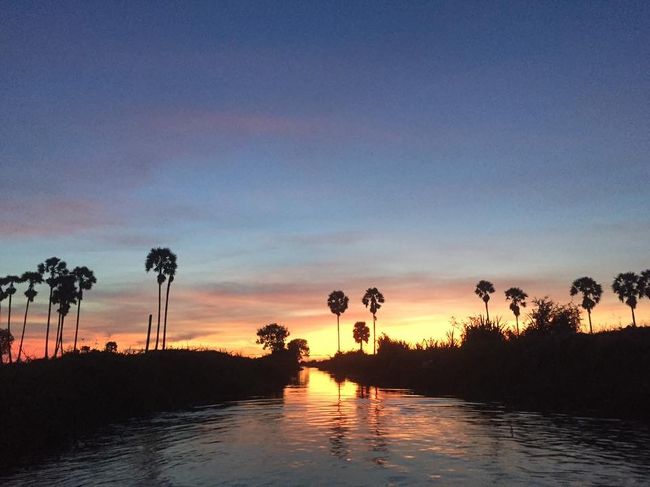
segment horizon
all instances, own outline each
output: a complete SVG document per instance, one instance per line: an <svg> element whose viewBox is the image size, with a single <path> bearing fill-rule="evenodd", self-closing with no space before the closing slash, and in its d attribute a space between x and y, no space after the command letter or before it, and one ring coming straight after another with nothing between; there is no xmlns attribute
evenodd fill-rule
<svg viewBox="0 0 650 487"><path fill-rule="evenodd" d="M603 286L604 296L593 312L594 331L629 324L631 310L612 293L611 284L617 273L649 269L650 95L650 6L647 2L504 5L438 3L399 6L388 3L268 4L257 2L176 5L162 1L154 12L141 5L2 3L7 20L1 33L0 141L0 191L2 195L0 276L29 272L51 255L94 270L98 284L84 295L80 326L81 346L116 340L120 350L144 347L149 313L155 326L157 305L156 277L143 269L150 248L167 246L178 255L178 270L170 295L168 334L170 346L216 348L246 355L262 355L255 331L273 321L288 327L292 338L306 338L315 358L336 353L336 317L325 304L330 291L343 290L351 301L341 320L341 350L356 349L351 333L355 321L373 322L360 297L368 287L378 287L387 300L378 313L377 333L412 342L444 338L452 316L460 321L485 311L473 288L483 278L496 284L489 315L515 324L502 293L511 286L521 287L531 299L547 296L560 303L569 303L572 280L589 275ZM42 356L47 308L47 286L41 285L27 321L27 353ZM12 333L19 338L25 301L21 285L12 304ZM650 299L639 300L637 324L650 325ZM71 343L69 317L64 345ZM7 327L4 301L0 327Z"/></svg>

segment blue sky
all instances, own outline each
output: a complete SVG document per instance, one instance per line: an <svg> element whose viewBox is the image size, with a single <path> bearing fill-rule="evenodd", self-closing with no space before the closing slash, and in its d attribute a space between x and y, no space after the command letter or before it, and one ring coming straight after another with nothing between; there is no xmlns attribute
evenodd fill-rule
<svg viewBox="0 0 650 487"><path fill-rule="evenodd" d="M217 289L242 306L234 318L213 303L224 296L209 295L191 310L178 303L178 338L250 351L245 337L266 321L287 322L305 336L330 326L328 312L296 297L296 288L309 290L317 301L334 288L395 287L431 326L421 336L443 333L446 316L466 313L475 279L520 283L567 301L566 282L587 273L608 285L617 272L648 268L650 162L650 8L646 2L235 2L4 2L0 8L0 106L0 191L3 196L0 272L20 273L53 254L95 269L99 279L94 306L89 297L88 336L101 336L107 328L128 334L155 305L154 279L142 272L145 254L152 246L170 246L179 256L178 296ZM289 307L262 309L243 298L278 288ZM125 294L135 298L129 306L116 302ZM601 316L603 324L616 322L617 314ZM393 311L408 320L410 311Z"/></svg>

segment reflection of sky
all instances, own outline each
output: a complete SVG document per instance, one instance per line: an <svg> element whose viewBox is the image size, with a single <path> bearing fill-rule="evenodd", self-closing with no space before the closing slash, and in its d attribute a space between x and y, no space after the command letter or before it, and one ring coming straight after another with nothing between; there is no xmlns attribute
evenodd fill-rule
<svg viewBox="0 0 650 487"><path fill-rule="evenodd" d="M566 301L569 280L587 274L607 284L617 272L647 268L650 112L647 76L650 54L647 4L517 5L499 9L479 3L470 7L451 2L426 6L362 3L319 6L242 3L163 5L148 12L143 5L112 6L79 4L27 6L18 2L2 5L7 21L1 35L0 191L3 196L0 273L19 273L53 254L96 270L100 283L89 295L81 333L87 342L104 342L111 333L123 347L141 345L147 314L155 309L155 280L143 273L143 259L151 246L168 245L179 254L180 269L172 300L170 337L176 345L208 345L253 353L255 328L275 320L310 340L315 353L330 353L334 348L333 319L324 305L327 292L341 287L353 297L345 326L368 317L358 302L365 287L378 286L389 300L379 316L385 332L412 340L444 334L449 317L481 311L471 291L478 278L493 279L499 291L516 284L539 296L547 294ZM610 295L593 315L599 327L629 321L629 312ZM41 336L43 305L37 307L30 343ZM495 312L510 317L502 297L494 297ZM639 306L640 319L648 321L647 301ZM348 329L343 335L345 348L354 348Z"/></svg>

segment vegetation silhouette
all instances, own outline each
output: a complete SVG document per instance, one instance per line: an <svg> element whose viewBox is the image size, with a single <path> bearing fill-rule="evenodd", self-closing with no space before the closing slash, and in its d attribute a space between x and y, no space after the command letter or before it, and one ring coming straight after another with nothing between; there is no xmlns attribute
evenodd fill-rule
<svg viewBox="0 0 650 487"><path fill-rule="evenodd" d="M630 307L632 314L632 326L636 327L635 311L638 301L644 294L643 283L639 275L632 272L625 272L617 275L612 284L612 289L617 295L620 301L626 304Z"/></svg>
<svg viewBox="0 0 650 487"><path fill-rule="evenodd" d="M590 334L593 333L591 314L592 309L599 303L603 292L602 286L596 282L593 278L585 276L574 280L570 289L570 295L574 296L581 292L583 299L581 305L583 309L587 310L588 316Z"/></svg>
<svg viewBox="0 0 650 487"><path fill-rule="evenodd" d="M25 312L18 354L17 361L20 362L23 349L23 345L28 315L29 307L38 293L34 288L36 284L39 284L43 282L43 277L41 273L37 272L25 272L21 277L21 282L28 282L28 288L24 293L27 299L26 303Z"/></svg>
<svg viewBox="0 0 650 487"><path fill-rule="evenodd" d="M75 332L74 338L73 351L77 353L77 345L79 325L81 303L83 299L83 294L84 290L91 290L93 286L97 281L92 270L84 266L82 267L75 267L71 273L77 281L77 286L78 290L77 297L77 310Z"/></svg>
<svg viewBox="0 0 650 487"><path fill-rule="evenodd" d="M270 349L272 353L282 352L285 348L285 340L289 337L290 333L288 329L285 327L276 323L271 323L257 330L257 334L258 338L255 343L263 345L263 349Z"/></svg>
<svg viewBox="0 0 650 487"><path fill-rule="evenodd" d="M521 312L521 308L526 306L526 300L528 296L523 290L517 287L511 287L505 291L506 300L510 302L509 308L513 313L515 317L516 321L516 332L518 336L520 334L519 325L519 317ZM487 301L486 303L486 317L487 315Z"/></svg>
<svg viewBox="0 0 650 487"><path fill-rule="evenodd" d="M477 284L475 289L475 293L478 297L482 299L485 305L486 315L487 321L489 321L489 316L488 303L490 299L490 294L494 293L495 291L494 285L489 281L484 280L480 280Z"/></svg>
<svg viewBox="0 0 650 487"><path fill-rule="evenodd" d="M167 321L169 300L170 288L172 283L175 279L176 272L177 268L177 256L169 250L169 255L165 262L163 268L163 272L167 278L167 284L165 302L164 320L163 329L163 336L162 349L165 350L166 348L166 343Z"/></svg>
<svg viewBox="0 0 650 487"><path fill-rule="evenodd" d="M70 310L71 306L77 304L78 292L76 285L77 280L75 276L71 274L62 274L56 278L56 283L52 295L52 304L58 304L57 312L59 316L58 323L54 354L55 358L59 351L63 356L63 338L65 319Z"/></svg>
<svg viewBox="0 0 650 487"><path fill-rule="evenodd" d="M369 308L373 318L373 354L377 353L376 352L376 314L377 312L385 301L383 294L375 287L373 288L368 288L365 293L362 299L362 304L367 308Z"/></svg>
<svg viewBox="0 0 650 487"><path fill-rule="evenodd" d="M0 364L2 364L4 359L4 355L8 356L12 344L14 340L14 338L7 329L0 329Z"/></svg>
<svg viewBox="0 0 650 487"><path fill-rule="evenodd" d="M353 328L353 337L355 342L359 344L359 351L363 353L363 342L368 343L370 332L368 327L365 322L361 321L356 322Z"/></svg>
<svg viewBox="0 0 650 487"><path fill-rule="evenodd" d="M18 284L22 282L21 277L14 275L8 275L0 281L0 284L7 286L5 292L8 297L8 307L7 330L9 334L13 336L11 332L11 320L12 300L13 296L16 292L15 284ZM11 344L13 341L9 343L8 354L8 359L9 363L13 363L12 352L12 348Z"/></svg>
<svg viewBox="0 0 650 487"><path fill-rule="evenodd" d="M44 357L48 359L49 355L48 349L50 326L51 321L52 297L54 288L57 282L57 278L62 275L67 273L67 264L57 257L52 257L47 259L42 263L38 265L38 271L41 275L50 274L45 280L49 287L48 312L46 328L45 345Z"/></svg>
<svg viewBox="0 0 650 487"><path fill-rule="evenodd" d="M158 308L157 323L156 340L154 349L158 350L159 344L161 316L162 284L165 282L167 274L173 269L175 274L175 262L176 258L169 248L159 248L152 248L148 254L145 261L145 269L147 273L152 270L157 274L158 294Z"/></svg>
<svg viewBox="0 0 650 487"><path fill-rule="evenodd" d="M329 308L331 312L337 316L337 352L341 352L340 339L340 315L346 311L348 307L349 298L343 293L345 292L338 290L340 291L333 291L329 294L327 302Z"/></svg>
<svg viewBox="0 0 650 487"><path fill-rule="evenodd" d="M299 362L304 358L309 357L310 353L310 349L308 345L307 340L301 338L297 338L290 341L287 346L287 351L294 357L297 362Z"/></svg>

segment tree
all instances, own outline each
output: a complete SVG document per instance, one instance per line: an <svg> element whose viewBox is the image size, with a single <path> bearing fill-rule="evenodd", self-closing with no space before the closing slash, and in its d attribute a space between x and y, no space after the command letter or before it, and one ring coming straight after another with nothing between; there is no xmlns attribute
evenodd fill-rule
<svg viewBox="0 0 650 487"><path fill-rule="evenodd" d="M340 315L346 311L348 307L349 298L345 295L343 291L332 291L328 297L327 304L331 312L337 316L337 334L338 346L337 350L340 354L340 324L339 326Z"/></svg>
<svg viewBox="0 0 650 487"><path fill-rule="evenodd" d="M475 290L475 294L484 301L486 310L486 318L488 322L490 319L489 317L488 302L490 299L490 294L494 293L495 291L494 285L490 282L485 280L480 280L477 284Z"/></svg>
<svg viewBox="0 0 650 487"><path fill-rule="evenodd" d="M641 272L640 277L640 284L639 284L641 295L649 299L650 299L650 269Z"/></svg>
<svg viewBox="0 0 650 487"><path fill-rule="evenodd" d="M263 349L269 348L272 353L280 352L285 349L285 341L289 336L290 334L287 328L276 323L271 323L257 330L257 334L258 338L255 343L263 345Z"/></svg>
<svg viewBox="0 0 650 487"><path fill-rule="evenodd" d="M2 301L3 301L8 298L9 295L5 291L2 286L6 285L5 284L3 279L0 279L0 319L1 317L1 307Z"/></svg>
<svg viewBox="0 0 650 487"><path fill-rule="evenodd" d="M76 267L72 270L72 274L76 280L78 289L77 304L77 311L75 331L73 351L77 353L77 344L81 302L83 299L83 294L84 290L91 290L96 281L93 271L84 266L82 267Z"/></svg>
<svg viewBox="0 0 650 487"><path fill-rule="evenodd" d="M634 311L637 305L638 299L643 296L642 282L640 276L632 272L619 273L614 280L612 286L614 293L616 293L620 301L630 306L632 314L633 326L636 327L635 315Z"/></svg>
<svg viewBox="0 0 650 487"><path fill-rule="evenodd" d="M22 352L27 319L29 307L38 293L34 288L36 284L39 284L43 282L43 277L41 273L37 272L25 272L21 277L21 281L28 283L28 288L24 293L27 299L23 325L21 336L17 361L20 362Z"/></svg>
<svg viewBox="0 0 650 487"><path fill-rule="evenodd" d="M526 303L525 301L529 296L521 289L517 287L511 287L505 291L505 296L507 301L511 301L509 307L515 316L516 320L516 327L517 335L519 335L519 326L518 319L520 315L520 307L526 307ZM487 310L487 301L486 303L486 312ZM488 298L489 301L489 295Z"/></svg>
<svg viewBox="0 0 650 487"><path fill-rule="evenodd" d="M287 350L294 356L298 362L303 358L309 356L310 350L306 339L297 338L290 341L287 346Z"/></svg>
<svg viewBox="0 0 650 487"><path fill-rule="evenodd" d="M46 329L45 345L44 358L48 359L48 348L51 317L52 300L53 290L56 284L56 279L60 276L67 273L67 266L65 262L56 257L52 257L47 259L42 263L38 265L38 272L42 275L49 273L49 277L47 277L45 281L48 285L50 289L49 293L48 308L48 313Z"/></svg>
<svg viewBox="0 0 650 487"><path fill-rule="evenodd" d="M361 353L363 350L363 342L368 343L369 338L370 334L370 330L364 321L360 321L356 322L353 328L353 337L355 342L359 344Z"/></svg>
<svg viewBox="0 0 650 487"><path fill-rule="evenodd" d="M170 288L171 284L174 280L177 267L177 256L168 249L169 253L168 260L167 258L163 267L163 272L167 277L167 282L166 295L164 317L163 336L162 349L165 350L166 348L166 340L167 318L169 298Z"/></svg>
<svg viewBox="0 0 650 487"><path fill-rule="evenodd" d="M540 299L533 299L534 309L530 312L528 326L524 333L527 335L570 334L577 333L580 328L580 311L576 305L572 303L561 305L556 303L547 297Z"/></svg>
<svg viewBox="0 0 650 487"><path fill-rule="evenodd" d="M159 248L152 248L147 256L145 263L146 272L152 270L157 274L158 292L158 315L155 350L158 349L160 330L161 314L161 288L166 279L165 273L165 269L169 268L173 253L167 248Z"/></svg>
<svg viewBox="0 0 650 487"><path fill-rule="evenodd" d="M3 358L5 355L9 355L14 338L12 334L6 329L0 329L0 364L3 363Z"/></svg>
<svg viewBox="0 0 650 487"><path fill-rule="evenodd" d="M118 349L118 346L116 342L114 341L109 341L105 344L105 348L104 351L108 353L116 353Z"/></svg>
<svg viewBox="0 0 650 487"><path fill-rule="evenodd" d="M381 308L381 306L385 301L384 297L380 291L376 288L368 288L364 295L362 299L362 304L367 307L370 311L373 317L373 354L376 354L376 315L377 311Z"/></svg>
<svg viewBox="0 0 650 487"><path fill-rule="evenodd" d="M11 320L12 298L16 291L15 284L21 283L22 281L20 277L15 275L9 275L0 281L0 285L7 285L5 292L7 295L9 300L8 303L8 311L7 330L10 335L13 336L11 333ZM8 355L9 363L12 363L12 356L11 343L9 344Z"/></svg>
<svg viewBox="0 0 650 487"><path fill-rule="evenodd" d="M58 350L63 356L63 341L64 321L72 305L77 304L78 291L76 287L76 277L71 274L64 274L57 277L52 296L52 303L60 305L57 310L59 317L59 323L54 355L56 357Z"/></svg>
<svg viewBox="0 0 650 487"><path fill-rule="evenodd" d="M590 277L582 277L573 281L570 291L570 295L574 296L581 292L583 298L581 306L587 311L588 315L589 327L590 333L593 333L591 315L591 311L600 300L603 292L602 286Z"/></svg>

